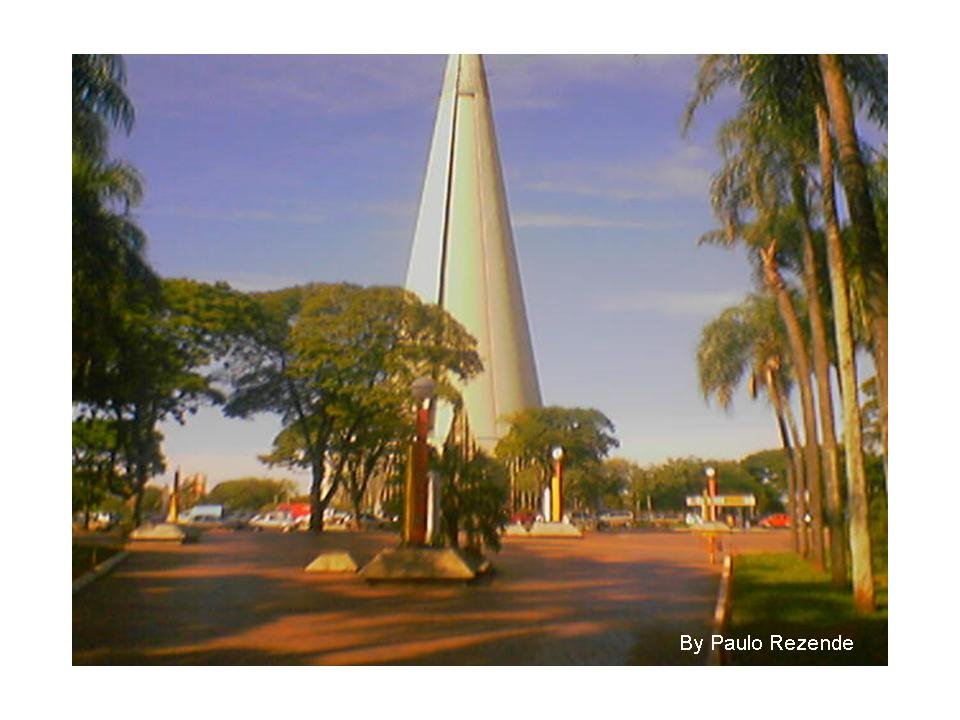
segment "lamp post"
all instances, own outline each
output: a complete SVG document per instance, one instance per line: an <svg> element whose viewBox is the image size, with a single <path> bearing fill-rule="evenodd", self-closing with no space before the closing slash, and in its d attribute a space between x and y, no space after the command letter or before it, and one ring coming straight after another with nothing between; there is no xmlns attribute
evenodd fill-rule
<svg viewBox="0 0 960 720"><path fill-rule="evenodd" d="M404 541L410 545L424 545L426 540L428 509L428 449L427 438L430 428L430 409L435 393L436 383L429 377L420 377L412 383L411 390L416 410L416 428L414 441L411 446L408 461L404 523Z"/></svg>
<svg viewBox="0 0 960 720"><path fill-rule="evenodd" d="M707 519L711 522L716 521L716 507L713 503L713 499L718 495L718 482L716 476L716 470L712 467L707 467L705 471L707 479L707 497L705 500L708 508Z"/></svg>
<svg viewBox="0 0 960 720"><path fill-rule="evenodd" d="M551 503L550 516L549 520L555 522L561 522L563 510L563 464L564 452L562 447L558 446L553 448L551 455L554 461L554 471L551 484Z"/></svg>
<svg viewBox="0 0 960 720"><path fill-rule="evenodd" d="M173 487L167 513L166 522L177 524L179 519L179 501L180 479L180 468L175 469Z"/></svg>

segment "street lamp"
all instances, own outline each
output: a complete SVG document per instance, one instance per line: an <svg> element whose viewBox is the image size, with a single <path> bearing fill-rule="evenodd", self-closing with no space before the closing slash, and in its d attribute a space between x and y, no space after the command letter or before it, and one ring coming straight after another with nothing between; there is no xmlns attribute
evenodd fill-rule
<svg viewBox="0 0 960 720"><path fill-rule="evenodd" d="M424 545L426 541L428 509L428 448L427 439L430 423L430 407L435 396L436 382L429 377L420 377L412 382L411 393L416 405L416 434L408 458L404 523L404 540L410 545Z"/></svg>
<svg viewBox="0 0 960 720"><path fill-rule="evenodd" d="M562 447L557 446L552 449L551 455L554 461L554 471L551 484L551 504L549 520L555 522L561 522L563 510L563 464L564 452Z"/></svg>
<svg viewBox="0 0 960 720"><path fill-rule="evenodd" d="M707 479L707 498L705 499L708 504L708 520L712 522L716 520L716 507L713 503L713 499L718 495L718 482L716 476L716 470L712 467L706 467L705 472Z"/></svg>

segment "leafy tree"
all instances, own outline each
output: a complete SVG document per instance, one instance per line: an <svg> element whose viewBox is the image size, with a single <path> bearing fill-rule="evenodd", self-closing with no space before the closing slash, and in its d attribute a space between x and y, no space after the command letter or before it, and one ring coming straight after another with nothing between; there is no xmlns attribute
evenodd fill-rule
<svg viewBox="0 0 960 720"><path fill-rule="evenodd" d="M618 508L623 506L623 495L630 487L639 468L634 464L622 459L609 459L601 463L588 462L574 467L564 474L568 495L581 505L596 513L602 509L613 507Z"/></svg>
<svg viewBox="0 0 960 720"><path fill-rule="evenodd" d="M218 358L228 356L232 347L230 337L245 314L246 305L243 296L224 285L209 285L187 280L164 280L158 304L127 305L124 310L109 394L94 403L79 404L75 411L80 420L101 420L115 427L115 450L123 460L128 493L135 496L133 522L140 520L143 489L150 478L164 469L161 447L162 435L156 428L160 422L171 418L181 423L204 402L220 402L223 396L215 386Z"/></svg>
<svg viewBox="0 0 960 720"><path fill-rule="evenodd" d="M496 446L495 453L498 458L516 469L531 468L538 480L538 491L548 483L553 471L552 450L560 446L564 453L564 463L568 473L582 467L599 464L619 442L613 434L615 430L613 423L599 410L550 406L523 410L509 417L510 429Z"/></svg>
<svg viewBox="0 0 960 720"><path fill-rule="evenodd" d="M123 479L113 424L97 419L73 421L72 435L73 505L73 512L84 512L84 529L89 528L89 514L112 492L123 493Z"/></svg>
<svg viewBox="0 0 960 720"><path fill-rule="evenodd" d="M245 350L237 355L230 369L232 392L225 408L227 415L243 417L267 411L279 415L283 426L274 440L272 451L260 457L266 463L311 470L311 530L322 531L323 513L351 468L360 468L368 460L376 442L395 436L405 426L407 438L412 434L412 419L409 409L410 384L417 376L430 375L437 379L442 392L448 392L450 373L466 381L482 369L473 338L441 307L421 303L414 294L398 288L316 284L252 295L255 307L248 315Z"/></svg>
<svg viewBox="0 0 960 720"><path fill-rule="evenodd" d="M247 511L256 511L271 503L275 503L282 499L289 497L296 492L296 484L290 480L276 480L260 478L243 478L219 482L204 498L204 503L223 505L228 512Z"/></svg>

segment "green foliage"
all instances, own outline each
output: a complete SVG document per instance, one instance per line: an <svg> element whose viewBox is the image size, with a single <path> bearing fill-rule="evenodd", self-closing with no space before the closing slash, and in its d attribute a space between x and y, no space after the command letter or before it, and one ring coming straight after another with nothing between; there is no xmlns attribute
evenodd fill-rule
<svg viewBox="0 0 960 720"><path fill-rule="evenodd" d="M322 512L344 482L354 498L360 497L372 472L376 472L389 455L398 455L411 434L410 383L423 374L436 378L441 396L454 396L450 375L467 380L482 369L473 337L442 308L421 303L415 295L399 288L313 284L253 295L242 352L237 352L229 370L232 392L224 410L228 415L242 417L264 412L279 414L283 428L274 440L272 450L260 458L268 464L310 469L312 476L311 499L313 529L322 529ZM326 494L320 493L330 465L331 480Z"/></svg>
<svg viewBox="0 0 960 720"><path fill-rule="evenodd" d="M109 55L74 55L72 93L72 186L73 378L75 503L88 503L108 492L140 495L149 477L164 468L157 424L168 417L181 422L203 402L221 400L208 372L217 359L229 351L228 335L242 314L237 295L224 285L210 286L186 280L159 281L144 257L146 238L131 215L143 194L142 180L132 167L107 156L110 129L131 130L135 111L124 90L125 74L121 57Z"/></svg>
<svg viewBox="0 0 960 720"><path fill-rule="evenodd" d="M863 427L862 437L865 452L876 454L882 452L882 431L880 413L880 407L876 377L875 375L861 384L861 391L864 397L864 402L861 409L861 419Z"/></svg>
<svg viewBox="0 0 960 720"><path fill-rule="evenodd" d="M613 423L599 410L550 406L524 410L509 417L511 426L508 432L497 444L495 454L502 461L520 466L537 468L541 485L549 479L553 465L552 452L555 447L563 448L565 466L569 472L581 467L598 465L619 442L613 434L615 430Z"/></svg>
<svg viewBox="0 0 960 720"><path fill-rule="evenodd" d="M775 299L767 293L751 293L740 304L726 309L703 328L697 352L697 364L700 387L705 399L716 398L720 406L726 409L731 406L735 391L745 377L754 397L758 388L764 388L768 395L779 388L785 392L789 389L789 354L786 333L778 312Z"/></svg>
<svg viewBox="0 0 960 720"><path fill-rule="evenodd" d="M484 546L496 550L500 549L500 532L509 519L506 507L508 481L506 470L500 463L480 452L467 461L453 446L448 446L442 456L432 458L433 470L441 476L441 531L447 543L453 547L458 547L461 532L466 536L466 547L479 551Z"/></svg>
<svg viewBox="0 0 960 720"><path fill-rule="evenodd" d="M770 450L748 456L741 461L715 460L706 460L694 457L669 459L664 462L643 468L629 468L629 479L628 490L635 507L641 507L649 494L655 511L682 512L686 510L686 496L703 494L706 483L705 469L712 466L716 471L721 494L753 494L757 500L757 512L763 514L781 510L780 496L782 491L780 482L774 475L768 475L768 482L764 482L764 470L771 469L761 462L783 451Z"/></svg>
<svg viewBox="0 0 960 720"><path fill-rule="evenodd" d="M245 511L257 511L271 503L276 503L291 497L296 490L296 484L290 480L275 480L259 478L244 478L219 482L203 499L203 503L223 505L228 512Z"/></svg>
<svg viewBox="0 0 960 720"><path fill-rule="evenodd" d="M592 510L595 514L605 508L614 508L619 509L623 507L626 493L637 484L642 470L635 464L619 458L607 460L601 463L590 462L575 466L565 472L565 482L566 494L580 506Z"/></svg>

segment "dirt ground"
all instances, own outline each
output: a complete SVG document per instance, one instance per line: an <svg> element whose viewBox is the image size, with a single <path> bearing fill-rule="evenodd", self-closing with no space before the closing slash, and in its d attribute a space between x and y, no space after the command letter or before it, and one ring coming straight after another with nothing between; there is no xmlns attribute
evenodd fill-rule
<svg viewBox="0 0 960 720"><path fill-rule="evenodd" d="M244 532L207 532L197 544L131 543L131 556L108 576L82 590L73 598L73 660L75 664L491 664L503 665L687 664L707 661L679 650L679 633L706 633L717 590L719 566L709 564L707 540L691 532L632 532L588 534L583 540L505 538L502 552L490 556L497 570L491 578L469 585L368 584L355 576L305 574L303 569L321 550L349 550L361 566L382 548L395 545L398 537L384 533L277 534ZM753 531L719 536L724 549L739 552L788 550L787 531Z"/></svg>

